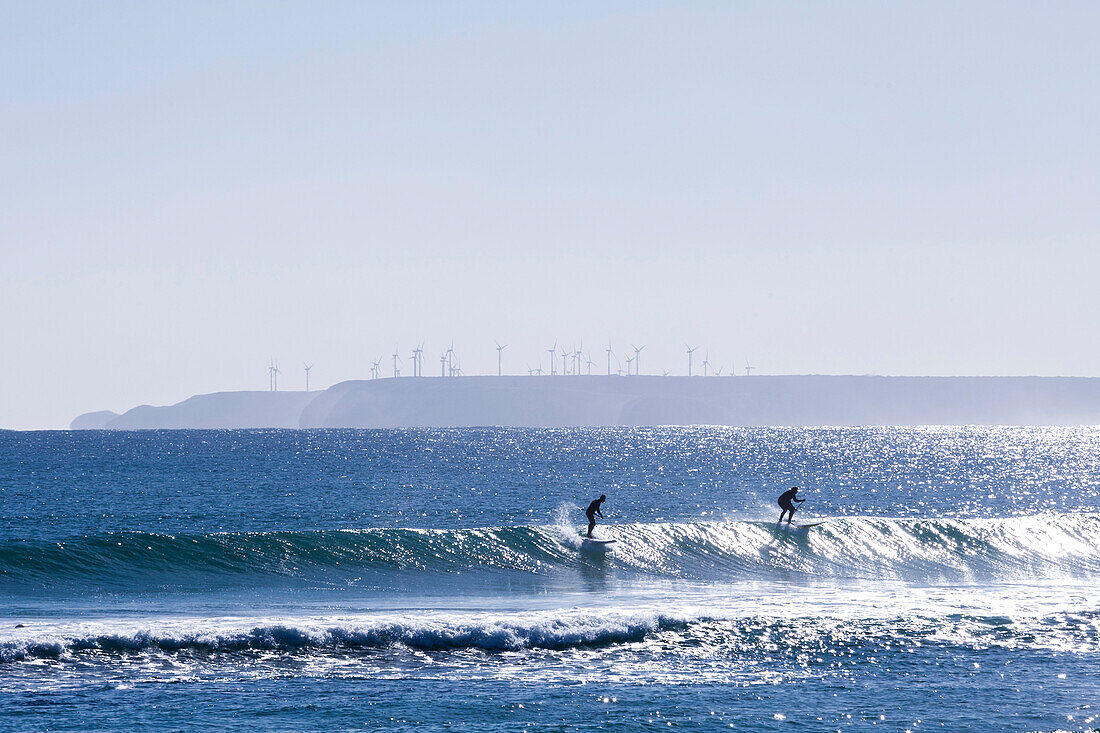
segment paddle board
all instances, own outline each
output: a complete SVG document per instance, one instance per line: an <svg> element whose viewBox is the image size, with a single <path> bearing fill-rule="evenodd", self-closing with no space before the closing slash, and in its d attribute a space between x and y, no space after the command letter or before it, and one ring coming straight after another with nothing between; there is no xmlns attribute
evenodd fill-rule
<svg viewBox="0 0 1100 733"><path fill-rule="evenodd" d="M798 531L805 530L809 528L819 526L825 523L825 521L820 521L804 524L785 524L780 528L787 531Z"/></svg>

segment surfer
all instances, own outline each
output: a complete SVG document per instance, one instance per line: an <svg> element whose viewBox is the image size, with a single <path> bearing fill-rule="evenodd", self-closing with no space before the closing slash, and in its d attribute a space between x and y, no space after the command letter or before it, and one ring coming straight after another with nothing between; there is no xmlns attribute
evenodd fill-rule
<svg viewBox="0 0 1100 733"><path fill-rule="evenodd" d="M592 501L587 508L586 513L589 523L587 534L587 538L592 538L592 532L596 525L595 515L604 518L600 510L602 503L606 500L606 496L602 494L599 498Z"/></svg>
<svg viewBox="0 0 1100 733"><path fill-rule="evenodd" d="M797 510L793 503L803 503L806 501L797 498L797 493L799 489L796 485L779 496L778 503L782 509L779 521L780 525L783 521L784 515L787 515L787 524L792 523L794 512Z"/></svg>

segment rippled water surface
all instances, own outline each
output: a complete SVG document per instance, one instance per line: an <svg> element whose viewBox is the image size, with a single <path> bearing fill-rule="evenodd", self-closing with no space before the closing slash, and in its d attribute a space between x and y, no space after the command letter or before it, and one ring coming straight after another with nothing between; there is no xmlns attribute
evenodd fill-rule
<svg viewBox="0 0 1100 733"><path fill-rule="evenodd" d="M1100 428L784 429L669 428L586 430L228 431L0 433L0 719L11 728L65 730L199 727L252 729L369 728L532 730L695 727L752 730L1093 730L1100 720ZM826 519L823 525L799 531L776 530L774 497L793 483L804 488L802 521ZM580 543L581 507L600 492L608 495L601 535L617 541L607 553Z"/></svg>

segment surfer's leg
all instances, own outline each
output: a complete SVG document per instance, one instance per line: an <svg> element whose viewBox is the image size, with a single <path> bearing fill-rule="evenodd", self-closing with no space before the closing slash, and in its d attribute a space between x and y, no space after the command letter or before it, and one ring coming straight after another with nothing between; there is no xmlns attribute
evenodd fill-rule
<svg viewBox="0 0 1100 733"><path fill-rule="evenodd" d="M593 530L596 525L594 518L589 520L589 524L587 533L587 537L591 538Z"/></svg>

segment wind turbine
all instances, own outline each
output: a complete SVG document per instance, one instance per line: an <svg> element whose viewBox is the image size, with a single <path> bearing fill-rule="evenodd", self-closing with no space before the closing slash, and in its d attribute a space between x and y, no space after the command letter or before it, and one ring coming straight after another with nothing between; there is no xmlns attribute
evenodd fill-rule
<svg viewBox="0 0 1100 733"><path fill-rule="evenodd" d="M453 339L450 345L446 352L447 362L446 360L448 376L456 376L456 369L455 365L456 357L453 347Z"/></svg>
<svg viewBox="0 0 1100 733"><path fill-rule="evenodd" d="M613 354L612 347L609 339L609 344L606 350L607 358L607 375L610 376L611 374L610 364L611 358Z"/></svg>
<svg viewBox="0 0 1100 733"><path fill-rule="evenodd" d="M715 376L719 376L718 377L722 376L722 368L716 366L715 371Z"/></svg>
<svg viewBox="0 0 1100 733"><path fill-rule="evenodd" d="M585 356L585 362L587 369L587 375L591 375L592 366L595 362L591 359L591 355L590 353Z"/></svg>
<svg viewBox="0 0 1100 733"><path fill-rule="evenodd" d="M568 356L568 352L565 351L564 346L561 350L562 364L562 375L568 375L568 369L566 360Z"/></svg>
<svg viewBox="0 0 1100 733"><path fill-rule="evenodd" d="M507 348L508 344L502 345L495 341L497 352L498 350L498 377L502 376L502 353L505 348Z"/></svg>
<svg viewBox="0 0 1100 733"><path fill-rule="evenodd" d="M372 363L371 367L371 371L372 379L378 379L380 375L380 364L382 359L381 357Z"/></svg>
<svg viewBox="0 0 1100 733"><path fill-rule="evenodd" d="M400 376L398 365L400 360L398 350L395 345L395 350L392 355L393 363L393 377L396 378Z"/></svg>
<svg viewBox="0 0 1100 733"><path fill-rule="evenodd" d="M440 358L441 372L441 378L446 377L446 369L448 358L448 352L444 351L445 352L441 352Z"/></svg>
<svg viewBox="0 0 1100 733"><path fill-rule="evenodd" d="M462 374L462 370L460 366L460 361L453 347L453 340L447 353L448 357L448 361L447 363L449 376L458 376Z"/></svg>
<svg viewBox="0 0 1100 733"><path fill-rule="evenodd" d="M547 350L550 356L550 375L552 376L556 373L555 370L557 344L556 340L554 344L550 349Z"/></svg>
<svg viewBox="0 0 1100 733"><path fill-rule="evenodd" d="M269 367L269 386L271 391L277 392L277 376L280 371L277 366L277 364L273 359Z"/></svg>
<svg viewBox="0 0 1100 733"><path fill-rule="evenodd" d="M647 346L638 347L631 345L635 353L634 365L635 371L635 376L640 375L640 353Z"/></svg>
<svg viewBox="0 0 1100 733"><path fill-rule="evenodd" d="M634 358L627 357L626 362L627 368L626 373L627 377L631 375L631 365L634 361Z"/></svg>
<svg viewBox="0 0 1100 733"><path fill-rule="evenodd" d="M314 365L311 364L305 364L304 366L306 387L304 388L307 393L310 391L309 384L310 371Z"/></svg>
<svg viewBox="0 0 1100 733"><path fill-rule="evenodd" d="M688 377L692 376L693 356L694 351L698 350L698 346L694 347L690 347L686 342L685 345L688 357Z"/></svg>
<svg viewBox="0 0 1100 733"><path fill-rule="evenodd" d="M701 365L704 371L704 377L708 376L707 372L709 365L710 367L709 358L709 351L707 351L704 360Z"/></svg>
<svg viewBox="0 0 1100 733"><path fill-rule="evenodd" d="M756 367L749 364L747 360L746 359L745 368L744 366L746 376L750 376L751 374L751 370L756 369Z"/></svg>

